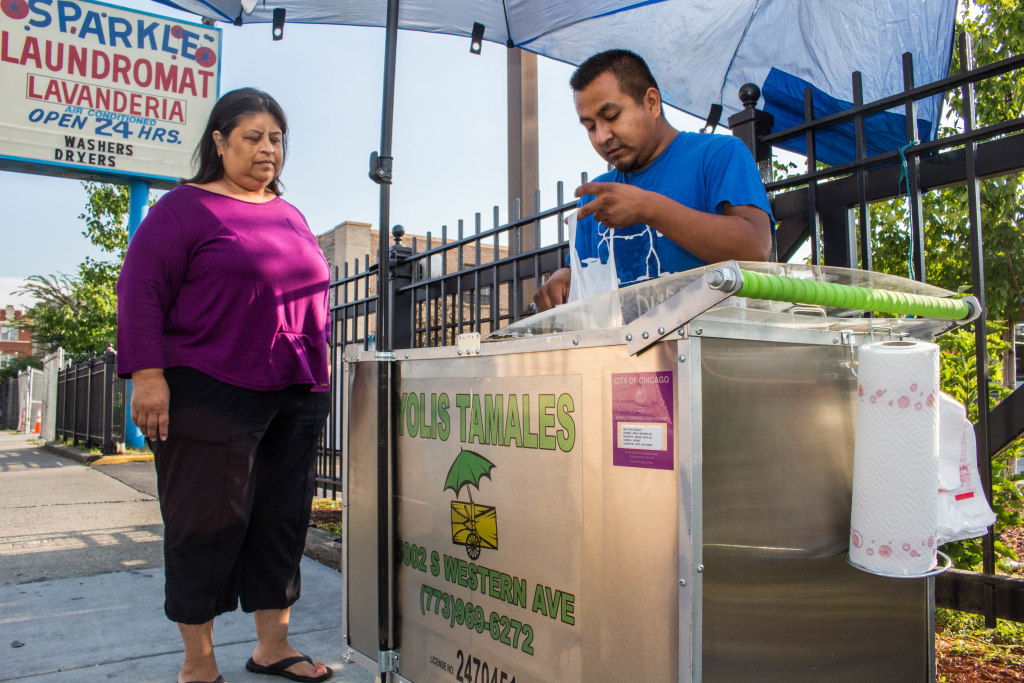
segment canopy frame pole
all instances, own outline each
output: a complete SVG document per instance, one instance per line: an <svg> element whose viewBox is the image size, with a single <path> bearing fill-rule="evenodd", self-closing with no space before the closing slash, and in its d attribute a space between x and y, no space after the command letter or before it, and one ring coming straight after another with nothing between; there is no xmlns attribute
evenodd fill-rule
<svg viewBox="0 0 1024 683"><path fill-rule="evenodd" d="M385 31L385 56L383 86L380 150L370 156L370 178L380 186L379 238L376 331L378 382L377 423L377 487L378 527L377 550L378 580L378 666L382 683L391 680L390 672L398 672L398 653L392 649L394 640L393 575L391 564L393 541L393 516L392 477L395 470L391 402L395 387L393 367L391 312L392 278L389 258L390 190L392 179L392 146L398 34L399 0L388 0Z"/></svg>

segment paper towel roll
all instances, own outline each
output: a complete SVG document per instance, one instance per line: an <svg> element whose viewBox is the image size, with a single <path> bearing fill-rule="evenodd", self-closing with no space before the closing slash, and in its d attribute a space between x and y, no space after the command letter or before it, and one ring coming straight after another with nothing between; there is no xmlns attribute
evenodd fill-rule
<svg viewBox="0 0 1024 683"><path fill-rule="evenodd" d="M863 346L859 350L858 387L850 545L849 558L854 564L873 573L907 576L923 574L931 570L936 562L936 533L938 502L939 389L939 348L934 344L919 342L882 342Z"/></svg>

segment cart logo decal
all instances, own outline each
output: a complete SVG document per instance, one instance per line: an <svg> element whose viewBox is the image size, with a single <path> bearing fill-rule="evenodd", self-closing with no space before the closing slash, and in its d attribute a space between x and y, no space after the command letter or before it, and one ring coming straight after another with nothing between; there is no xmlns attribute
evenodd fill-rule
<svg viewBox="0 0 1024 683"><path fill-rule="evenodd" d="M473 501L470 488L466 488L469 502L457 500L461 490L468 485L479 488L479 482L484 476L491 478L491 472L496 466L486 458L476 452L463 449L454 460L448 472L442 492L450 488L455 492L456 500L451 501L451 523L453 544L465 546L468 556L474 560L478 559L482 548L498 549L498 539L495 507L482 505Z"/></svg>

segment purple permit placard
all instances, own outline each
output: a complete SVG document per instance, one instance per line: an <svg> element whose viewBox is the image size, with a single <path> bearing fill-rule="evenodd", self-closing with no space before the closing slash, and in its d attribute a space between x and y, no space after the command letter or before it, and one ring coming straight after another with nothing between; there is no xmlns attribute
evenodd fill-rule
<svg viewBox="0 0 1024 683"><path fill-rule="evenodd" d="M674 384L672 371L612 374L613 465L620 466L670 470L674 468Z"/></svg>

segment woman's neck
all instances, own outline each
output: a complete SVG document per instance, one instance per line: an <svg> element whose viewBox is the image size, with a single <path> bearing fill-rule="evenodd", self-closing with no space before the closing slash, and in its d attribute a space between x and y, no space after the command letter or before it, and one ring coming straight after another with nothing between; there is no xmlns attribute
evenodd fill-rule
<svg viewBox="0 0 1024 683"><path fill-rule="evenodd" d="M247 188L231 181L227 176L223 176L219 179L205 184L191 184L201 189L251 203L265 203L273 200L277 195L265 187L258 188Z"/></svg>

